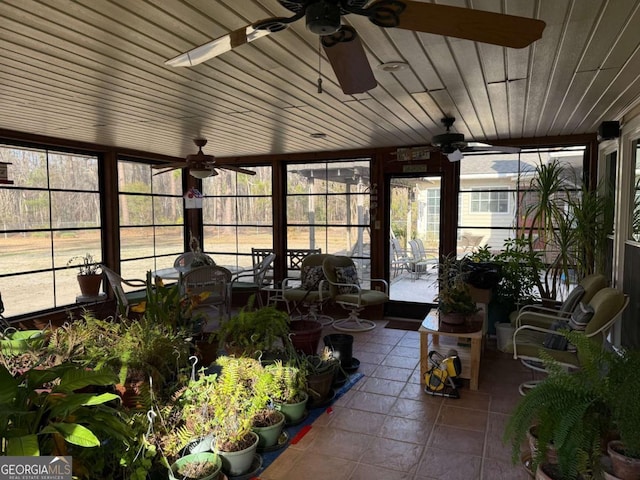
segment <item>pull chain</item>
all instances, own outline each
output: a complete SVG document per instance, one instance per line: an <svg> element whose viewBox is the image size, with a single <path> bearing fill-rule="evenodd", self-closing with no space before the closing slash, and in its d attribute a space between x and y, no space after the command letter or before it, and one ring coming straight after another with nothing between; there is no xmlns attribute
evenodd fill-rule
<svg viewBox="0 0 640 480"><path fill-rule="evenodd" d="M323 93L322 85L321 64L321 40L319 36L318 38L318 72L317 89L317 93L319 94Z"/></svg>

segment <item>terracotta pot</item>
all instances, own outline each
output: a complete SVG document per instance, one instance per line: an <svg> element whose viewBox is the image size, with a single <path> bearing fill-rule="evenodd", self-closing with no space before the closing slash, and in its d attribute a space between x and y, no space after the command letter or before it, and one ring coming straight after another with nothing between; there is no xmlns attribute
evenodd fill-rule
<svg viewBox="0 0 640 480"><path fill-rule="evenodd" d="M622 442L618 440L615 440L608 443L608 453L611 459L613 472L615 476L622 480L640 480L640 459L628 457L624 454L624 447Z"/></svg>
<svg viewBox="0 0 640 480"><path fill-rule="evenodd" d="M83 296L92 296L94 297L99 295L100 287L102 280L102 274L96 274L92 275L77 275L77 279L80 287L81 292Z"/></svg>
<svg viewBox="0 0 640 480"><path fill-rule="evenodd" d="M291 322L290 326L292 343L296 351L301 351L309 356L317 353L318 346L322 332L322 324L319 322L311 320L297 320Z"/></svg>

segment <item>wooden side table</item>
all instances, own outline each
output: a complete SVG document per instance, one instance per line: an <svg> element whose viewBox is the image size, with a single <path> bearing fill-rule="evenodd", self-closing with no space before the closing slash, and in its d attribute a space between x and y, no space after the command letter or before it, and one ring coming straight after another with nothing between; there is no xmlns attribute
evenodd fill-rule
<svg viewBox="0 0 640 480"><path fill-rule="evenodd" d="M433 346L438 346L440 336L458 339L470 339L470 347L458 345L451 345L458 353L462 363L462 372L460 378L470 379L470 390L478 390L479 371L483 336L483 325L484 313L480 312L472 316L464 325L450 325L440 321L437 309L432 309L427 315L419 329L420 337L420 383L425 386L425 375L430 367L428 358L429 348L429 334L432 338ZM445 351L440 354L446 355Z"/></svg>

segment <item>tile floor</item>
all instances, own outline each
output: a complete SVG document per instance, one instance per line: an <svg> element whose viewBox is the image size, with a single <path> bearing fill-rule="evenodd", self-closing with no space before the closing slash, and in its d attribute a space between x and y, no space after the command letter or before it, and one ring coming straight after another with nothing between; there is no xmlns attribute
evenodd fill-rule
<svg viewBox="0 0 640 480"><path fill-rule="evenodd" d="M423 393L419 383L419 333L412 331L385 329L383 319L373 331L354 334L353 356L361 362L359 371L366 375L332 406L332 412L322 414L313 424L311 429L297 444L289 446L259 477L263 480L466 480L526 480L530 478L521 466L511 464L511 447L503 445L501 438L508 415L519 399L517 384L532 377L532 372L506 354L497 351L490 340L482 357L479 391L472 391L463 386L460 399L437 398ZM326 333L337 333L329 327Z"/></svg>

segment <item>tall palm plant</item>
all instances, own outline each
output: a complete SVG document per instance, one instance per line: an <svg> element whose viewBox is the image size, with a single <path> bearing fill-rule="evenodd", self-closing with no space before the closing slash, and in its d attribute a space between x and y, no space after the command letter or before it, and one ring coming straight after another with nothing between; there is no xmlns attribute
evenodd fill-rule
<svg viewBox="0 0 640 480"><path fill-rule="evenodd" d="M604 267L607 236L611 230L613 219L612 197L605 193L611 190L602 188L596 189L590 188L587 182L562 164L556 158L546 164L541 162L536 168L527 192L529 204L524 211L524 219L523 236L527 239L530 250L544 252L545 268L539 271L536 280L541 298L557 299L558 287L563 283L567 286L573 273L580 278L596 271L603 271Z"/></svg>

